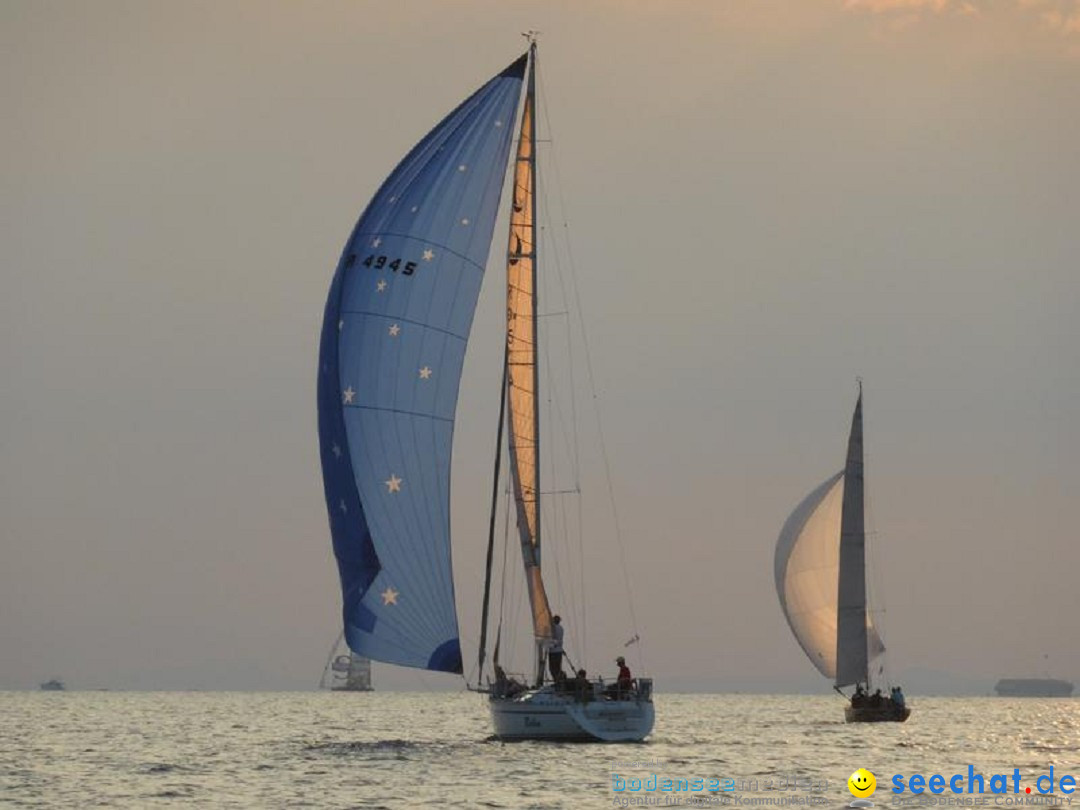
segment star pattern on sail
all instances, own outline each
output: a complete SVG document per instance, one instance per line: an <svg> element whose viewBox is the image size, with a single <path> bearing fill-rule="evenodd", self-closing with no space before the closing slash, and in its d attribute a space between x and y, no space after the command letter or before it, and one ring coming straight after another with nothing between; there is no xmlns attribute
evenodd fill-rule
<svg viewBox="0 0 1080 810"><path fill-rule="evenodd" d="M377 292L383 292L387 289L388 283L385 279L381 279L376 283L376 288Z"/></svg>
<svg viewBox="0 0 1080 810"><path fill-rule="evenodd" d="M350 386L345 389L343 393L343 400L345 404L353 404L355 397L355 390Z"/></svg>
<svg viewBox="0 0 1080 810"><path fill-rule="evenodd" d="M381 594L384 605L397 605L397 599L400 593L391 587L387 587Z"/></svg>
<svg viewBox="0 0 1080 810"><path fill-rule="evenodd" d="M401 330L399 325L395 323L390 326L388 330L388 334L392 337L397 337Z"/></svg>
<svg viewBox="0 0 1080 810"><path fill-rule="evenodd" d="M425 380L429 380L432 374L432 369L427 366L423 366L419 371L419 375L420 379Z"/></svg>
<svg viewBox="0 0 1080 810"><path fill-rule="evenodd" d="M386 484L388 493L396 493L401 491L401 486L404 480L393 474L392 474L390 478L384 482Z"/></svg>
<svg viewBox="0 0 1080 810"><path fill-rule="evenodd" d="M431 261L434 257L434 251L430 249L425 249L423 252L422 257L424 261Z"/></svg>

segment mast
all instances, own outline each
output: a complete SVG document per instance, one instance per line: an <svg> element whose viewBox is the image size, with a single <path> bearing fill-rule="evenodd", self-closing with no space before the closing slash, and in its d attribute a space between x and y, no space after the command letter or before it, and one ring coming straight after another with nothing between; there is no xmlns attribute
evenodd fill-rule
<svg viewBox="0 0 1080 810"><path fill-rule="evenodd" d="M544 644L552 635L551 613L541 573L541 556L539 456L539 388L537 311L535 70L536 66L536 42L530 35L529 61L514 172L507 256L507 325L506 332L507 392L510 432L509 448L514 495L524 568L528 587L537 657L537 682L543 680Z"/></svg>
<svg viewBox="0 0 1080 810"><path fill-rule="evenodd" d="M864 485L862 402L862 388L860 380L858 398L852 420L845 467L840 542L838 582L836 657L837 661L835 683L836 687L868 682L868 645L865 570Z"/></svg>

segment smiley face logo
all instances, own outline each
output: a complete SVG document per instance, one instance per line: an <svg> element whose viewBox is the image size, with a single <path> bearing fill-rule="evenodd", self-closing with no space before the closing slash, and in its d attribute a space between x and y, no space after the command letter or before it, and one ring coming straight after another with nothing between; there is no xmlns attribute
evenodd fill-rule
<svg viewBox="0 0 1080 810"><path fill-rule="evenodd" d="M848 784L849 790L854 797L859 798L866 798L872 795L876 789L876 780L874 774L864 768L860 768L849 776Z"/></svg>

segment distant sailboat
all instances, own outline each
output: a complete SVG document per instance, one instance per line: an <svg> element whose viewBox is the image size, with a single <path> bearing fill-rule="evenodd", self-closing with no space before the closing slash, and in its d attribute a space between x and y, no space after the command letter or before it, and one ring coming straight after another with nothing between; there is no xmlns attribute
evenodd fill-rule
<svg viewBox="0 0 1080 810"><path fill-rule="evenodd" d="M318 389L319 431L324 486L343 597L344 637L353 653L392 664L463 674L450 553L450 457L459 382L470 328L485 268L521 104L507 263L507 322L503 397L509 411L511 465L540 673L553 631L540 566L539 503L538 377L536 359L535 42L529 51L470 96L413 148L376 193L349 238L332 281L323 321ZM651 681L641 678L626 700L586 702L546 686L509 697L501 689L490 697L497 734L508 737L607 739L641 739L652 729Z"/></svg>
<svg viewBox="0 0 1080 810"><path fill-rule="evenodd" d="M844 710L847 722L906 721L911 709L890 699L874 700L872 696L862 697L870 688L871 662L886 650L866 608L862 395L861 384L850 431L845 468L812 491L789 516L782 529L775 549L774 574L780 605L795 636L810 660L824 676L833 680L835 689L855 685L858 698Z"/></svg>
<svg viewBox="0 0 1080 810"><path fill-rule="evenodd" d="M40 683L39 687L41 691L64 691L66 687L63 681L58 679L53 679Z"/></svg>
<svg viewBox="0 0 1080 810"><path fill-rule="evenodd" d="M334 691L365 692L373 691L370 659L363 657L348 649L344 642L343 632L337 639L326 663L320 683L320 688Z"/></svg>

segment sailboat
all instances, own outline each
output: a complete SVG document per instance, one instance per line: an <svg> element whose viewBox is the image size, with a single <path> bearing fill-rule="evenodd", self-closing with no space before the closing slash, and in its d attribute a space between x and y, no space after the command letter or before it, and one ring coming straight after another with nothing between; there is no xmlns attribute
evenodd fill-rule
<svg viewBox="0 0 1080 810"><path fill-rule="evenodd" d="M483 687L488 603L486 584L477 689L487 692L497 736L507 738L634 740L647 736L653 725L652 682L642 677L617 700L588 699L584 690L566 690L543 682L544 658L553 640L552 620L540 564L539 412L540 395L537 359L536 142L536 41L531 35L528 51L467 98L420 141L386 179L361 216L343 250L329 290L321 335L318 395L320 454L333 546L340 573L345 641L354 653L382 662L464 675L456 610L450 538L450 459L458 391L466 345L491 244L517 123L508 248L506 256L507 312L498 442L507 424L512 483L535 642L537 677L530 688L509 695L507 689Z"/></svg>
<svg viewBox="0 0 1080 810"><path fill-rule="evenodd" d="M883 655L885 647L867 609L865 549L862 383L853 415L844 468L817 487L796 507L783 526L775 549L774 572L779 602L791 629L812 664L841 691L842 687L855 686L856 698L845 709L846 722L906 721L912 710L901 701L867 695L871 686L871 662ZM884 674L884 664L880 665L878 674Z"/></svg>
<svg viewBox="0 0 1080 810"><path fill-rule="evenodd" d="M340 633L336 640L325 665L320 682L320 689L328 689L333 691L364 692L373 691L370 659L349 650L344 642L344 634Z"/></svg>

